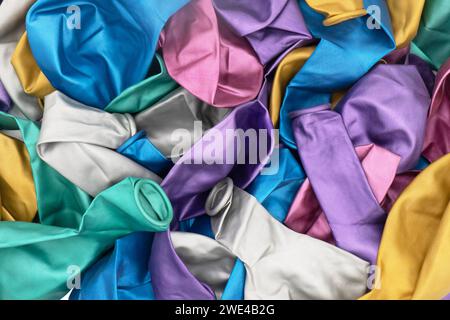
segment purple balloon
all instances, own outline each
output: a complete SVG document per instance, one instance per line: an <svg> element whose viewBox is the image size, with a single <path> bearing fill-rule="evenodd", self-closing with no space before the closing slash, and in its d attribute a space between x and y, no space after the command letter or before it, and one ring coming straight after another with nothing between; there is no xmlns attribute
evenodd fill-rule
<svg viewBox="0 0 450 320"><path fill-rule="evenodd" d="M251 1L229 0L213 0L216 11L231 27L238 36L246 37L257 54L262 64L266 64L273 59L289 49L293 47L302 46L311 41L312 37L307 28L298 4L296 0L263 0Z"/></svg>

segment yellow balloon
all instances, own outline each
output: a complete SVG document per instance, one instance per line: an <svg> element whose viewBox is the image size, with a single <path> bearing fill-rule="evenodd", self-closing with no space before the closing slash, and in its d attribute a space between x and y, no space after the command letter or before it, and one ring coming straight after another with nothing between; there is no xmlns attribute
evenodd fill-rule
<svg viewBox="0 0 450 320"><path fill-rule="evenodd" d="M37 203L34 183L31 168L29 155L24 143L20 141L0 133L0 205L1 209L0 220L5 221L24 221L29 222L33 220L37 212Z"/></svg>
<svg viewBox="0 0 450 320"><path fill-rule="evenodd" d="M450 293L450 153L444 157L433 163L414 180L399 197L390 212L385 226L379 251L377 263L380 273L379 288L374 289L360 299L441 299Z"/></svg>
<svg viewBox="0 0 450 320"><path fill-rule="evenodd" d="M425 2L425 0L410 1L400 0L386 0L389 11L395 40L397 48L402 48L408 45L416 35L418 30L421 17ZM323 23L326 26L330 26L352 19L363 16L367 14L362 0L305 0L311 8L325 16Z"/></svg>
<svg viewBox="0 0 450 320"><path fill-rule="evenodd" d="M400 0L387 0L387 4L391 18L392 26L397 48L402 48L407 46L415 37L418 31L420 21L425 2L425 0L416 0L410 1Z"/></svg>
<svg viewBox="0 0 450 320"><path fill-rule="evenodd" d="M50 83L37 64L33 56L28 40L26 32L25 32L19 41L11 59L11 62L14 68L25 93L36 97L42 99L47 95L51 93L55 90Z"/></svg>
<svg viewBox="0 0 450 320"><path fill-rule="evenodd" d="M344 0L346 1L338 0L306 0L307 3L311 8L325 16L325 20L323 22L324 26L329 26L333 25L352 19L366 15L367 11L364 9L363 0Z"/></svg>

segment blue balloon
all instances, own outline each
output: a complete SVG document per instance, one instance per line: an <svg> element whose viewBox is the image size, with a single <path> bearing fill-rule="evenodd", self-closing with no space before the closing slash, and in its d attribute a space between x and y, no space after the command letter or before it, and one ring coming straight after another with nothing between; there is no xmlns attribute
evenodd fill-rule
<svg viewBox="0 0 450 320"><path fill-rule="evenodd" d="M356 18L331 26L324 26L323 21L325 17L308 6L304 0L299 0L300 7L309 30L314 38L321 39L312 55L306 62L302 68L289 83L280 112L280 134L283 142L291 148L297 148L293 137L289 113L301 109L309 108L329 103L333 92L347 88L361 78L374 65L382 58L395 49L396 45L392 30L389 11L384 0L364 0L364 6L369 13L376 6L379 10L379 15L367 15L363 17Z"/></svg>
<svg viewBox="0 0 450 320"><path fill-rule="evenodd" d="M58 90L78 101L89 106L104 109L112 100L129 87L145 79L152 61L161 30L170 16L188 2L188 0L172 0L168 1L154 0L112 0L108 1L100 0L38 0L28 11L26 19L26 28L31 49L38 65L53 86Z"/></svg>
<svg viewBox="0 0 450 320"><path fill-rule="evenodd" d="M148 264L153 238L153 233L142 232L138 232L129 235L116 241L114 250L99 260L84 273L81 277L81 284L80 289L74 290L69 298L72 300L154 300L154 296Z"/></svg>

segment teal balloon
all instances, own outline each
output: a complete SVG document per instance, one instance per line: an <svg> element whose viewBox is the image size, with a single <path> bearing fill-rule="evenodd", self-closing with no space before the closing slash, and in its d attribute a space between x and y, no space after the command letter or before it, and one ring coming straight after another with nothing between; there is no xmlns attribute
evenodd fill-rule
<svg viewBox="0 0 450 320"><path fill-rule="evenodd" d="M139 83L128 88L112 101L108 105L104 110L113 113L137 113L144 110L157 102L166 95L179 86L170 76L162 58L159 54L155 54L155 58L151 69L147 78Z"/></svg>
<svg viewBox="0 0 450 320"><path fill-rule="evenodd" d="M69 228L22 222L5 222L0 224L0 289L0 299L61 299L71 288L76 288L85 270L114 245L115 240L136 231L160 232L167 229L173 216L171 204L161 187L151 180L132 178L127 178L99 194L82 215L81 220L77 228Z"/></svg>
<svg viewBox="0 0 450 320"><path fill-rule="evenodd" d="M411 51L431 64L432 64L435 69L439 69L450 56L450 1L446 0L435 0L431 1L426 1L425 4L420 23L418 33L412 44Z"/></svg>

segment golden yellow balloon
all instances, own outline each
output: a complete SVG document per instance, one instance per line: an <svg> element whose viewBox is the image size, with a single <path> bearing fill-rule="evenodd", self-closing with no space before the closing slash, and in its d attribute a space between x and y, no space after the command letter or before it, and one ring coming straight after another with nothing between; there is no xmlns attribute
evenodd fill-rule
<svg viewBox="0 0 450 320"><path fill-rule="evenodd" d="M0 133L0 150L1 154L0 161L0 199L1 211L0 220L5 221L25 221L29 222L33 220L37 212L37 203L34 183L31 168L29 155L24 143L20 141Z"/></svg>
<svg viewBox="0 0 450 320"><path fill-rule="evenodd" d="M364 299L441 299L450 293L450 153L432 164L414 180L400 196L394 205L388 217L383 234L378 256L377 264L380 271L380 286L361 298Z"/></svg>
<svg viewBox="0 0 450 320"><path fill-rule="evenodd" d="M425 2L425 0L410 1L388 0L386 2L389 10L393 31L397 48L401 48L407 46L417 34L421 17ZM367 13L362 0L305 0L311 8L325 16L323 23L326 26L334 25L352 19L366 15Z"/></svg>
<svg viewBox="0 0 450 320"><path fill-rule="evenodd" d="M311 8L325 16L325 20L323 22L324 26L329 26L333 25L352 19L366 15L367 11L364 9L363 0L344 0L346 1L338 0L306 0L307 3Z"/></svg>
<svg viewBox="0 0 450 320"><path fill-rule="evenodd" d="M36 97L42 99L47 95L51 93L55 90L50 83L37 64L33 56L28 40L26 31L18 43L11 59L11 62L14 68L25 93Z"/></svg>

